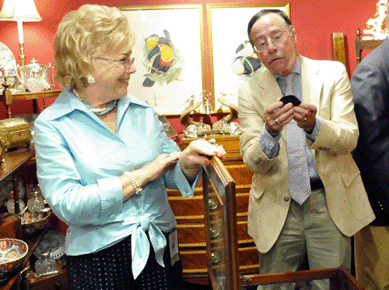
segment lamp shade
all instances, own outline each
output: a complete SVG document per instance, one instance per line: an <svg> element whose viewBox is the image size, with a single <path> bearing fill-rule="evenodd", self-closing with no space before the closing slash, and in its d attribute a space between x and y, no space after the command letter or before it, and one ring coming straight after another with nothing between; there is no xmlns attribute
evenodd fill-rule
<svg viewBox="0 0 389 290"><path fill-rule="evenodd" d="M18 21L26 22L41 21L42 19L39 14L37 10L33 0L5 0L2 9L0 13L0 20L11 21Z"/></svg>

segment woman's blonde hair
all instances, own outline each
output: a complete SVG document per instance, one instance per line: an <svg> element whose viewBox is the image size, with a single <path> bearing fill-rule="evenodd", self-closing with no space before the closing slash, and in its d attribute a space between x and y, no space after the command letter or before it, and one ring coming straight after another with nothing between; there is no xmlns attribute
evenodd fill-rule
<svg viewBox="0 0 389 290"><path fill-rule="evenodd" d="M136 37L129 20L118 8L99 5L93 5L87 4L80 7L78 10L72 11L65 15L60 24L56 33L54 43L54 63L57 71L56 78L63 88L85 87L87 83L85 79L86 75L94 72L93 61L95 57L106 55L115 51L124 43L128 45L127 51L131 50L134 46Z"/></svg>

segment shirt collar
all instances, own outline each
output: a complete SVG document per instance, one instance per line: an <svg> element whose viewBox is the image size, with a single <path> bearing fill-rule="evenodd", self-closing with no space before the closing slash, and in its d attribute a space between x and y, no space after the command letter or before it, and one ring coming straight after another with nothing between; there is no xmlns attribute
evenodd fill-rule
<svg viewBox="0 0 389 290"><path fill-rule="evenodd" d="M55 102L55 103L50 106L51 108L49 118L51 120L58 118L71 113L76 110L84 112L88 114L94 115L73 93L71 89L64 89L60 95ZM151 107L147 103L129 94L119 99L118 106L119 111L124 111L130 106L134 106Z"/></svg>
<svg viewBox="0 0 389 290"><path fill-rule="evenodd" d="M301 62L300 57L298 54L297 60L294 67L292 69L290 73L293 73L301 75ZM277 79L283 77L285 76L278 75L280 74L273 73L274 77Z"/></svg>

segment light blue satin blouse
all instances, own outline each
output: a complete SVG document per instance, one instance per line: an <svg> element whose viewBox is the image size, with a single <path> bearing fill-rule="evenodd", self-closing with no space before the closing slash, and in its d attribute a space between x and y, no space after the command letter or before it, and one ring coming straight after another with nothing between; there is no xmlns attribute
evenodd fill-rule
<svg viewBox="0 0 389 290"><path fill-rule="evenodd" d="M201 175L197 176L196 181L190 186L178 164L164 176L144 185L141 194L132 196L123 203L122 187L119 178L124 172L141 168L155 159L158 155L180 150L176 143L167 137L153 109L146 103L130 95L120 98L117 110L117 134L113 132L95 115L89 111L81 101L77 99L71 91L65 89L53 104L42 112L34 123L34 138L36 154L38 181L43 194L56 216L66 223L69 227L66 234L66 254L74 256L96 252L113 245L131 234L133 258L132 265L135 279L145 266L150 252L149 243L145 232L147 231L156 254L157 262L164 267L163 254L166 244L166 240L162 232L168 233L175 228L176 222L168 200L165 188L178 189L183 196L192 196Z"/></svg>

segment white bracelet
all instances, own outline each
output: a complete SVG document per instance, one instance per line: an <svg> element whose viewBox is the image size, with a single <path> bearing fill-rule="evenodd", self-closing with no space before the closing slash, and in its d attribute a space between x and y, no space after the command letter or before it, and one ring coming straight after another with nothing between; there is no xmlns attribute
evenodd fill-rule
<svg viewBox="0 0 389 290"><path fill-rule="evenodd" d="M123 173L129 178L129 179L135 191L135 194L141 194L139 193L143 190L142 189L139 183L133 176L129 171L127 171Z"/></svg>

